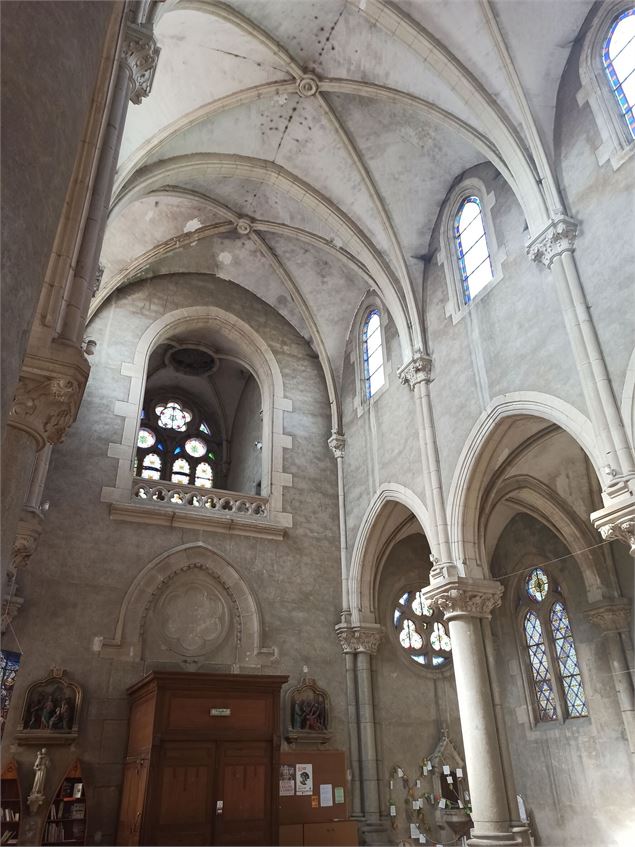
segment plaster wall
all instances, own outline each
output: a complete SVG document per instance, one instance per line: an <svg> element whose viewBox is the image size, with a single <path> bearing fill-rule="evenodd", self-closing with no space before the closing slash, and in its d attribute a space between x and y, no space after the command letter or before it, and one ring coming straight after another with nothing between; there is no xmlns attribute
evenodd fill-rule
<svg viewBox="0 0 635 847"><path fill-rule="evenodd" d="M503 703L517 786L530 812L536 843L549 847L575 845L615 845L625 843L633 825L632 783L635 776L611 675L606 648L600 630L586 620L584 611L588 604L580 571L575 559L555 535L537 520L523 514L512 519L499 540L492 563L493 575L502 580L506 587L503 605L493 613L493 630L497 662L504 676ZM518 628L515 624L515 573L524 554L536 554L536 564L567 557L547 567L548 574L556 579L563 591L570 618L589 709L589 717L531 725L521 674Z"/></svg>
<svg viewBox="0 0 635 847"><path fill-rule="evenodd" d="M3 290L1 411L3 422L14 393L51 251L91 106L103 49L111 16L121 14L122 5L111 2L57 2L53 0L46 3L26 2L2 4L2 182L3 238L2 265Z"/></svg>
<svg viewBox="0 0 635 847"><path fill-rule="evenodd" d="M262 448L256 447L259 442L262 446L262 422L261 418L262 406L260 394L255 378L251 377L246 381L236 409L231 437L231 464L227 484L228 490L253 494L260 493L260 483L262 479Z"/></svg>
<svg viewBox="0 0 635 847"><path fill-rule="evenodd" d="M257 598L262 618L262 645L273 649L263 657L263 672L288 673L295 685L305 665L332 697L333 748L345 748L347 741L344 664L333 626L339 619L339 547L336 467L326 441L330 433L329 403L319 364L305 341L278 314L240 286L217 278L169 276L127 287L95 316L89 334L98 341L93 367L79 415L65 442L55 450L44 497L52 503L38 548L24 574L25 615L20 619L20 649L24 653L2 746L12 744L26 687L57 664L85 689L85 701L75 755L81 760L87 786L89 843L114 844L123 758L127 740L127 688L155 663L156 651L147 663L130 658L105 658L99 654L99 637L112 638L123 597L138 573L158 556L184 544L202 542L231 563ZM178 308L213 304L249 322L272 350L282 373L285 394L294 410L284 412L283 431L292 438L292 448L285 451L285 467L293 481L283 489L284 507L294 518L283 541L111 520L109 504L100 501L102 486L113 486L119 460L108 455L109 444L120 441L123 418L115 413L115 400L128 390L129 377L121 376L121 364L132 361L137 339L157 318ZM16 752L26 796L32 776L33 749L21 746ZM48 789L62 773L69 750L57 747L51 751L54 767ZM180 657L174 656L172 666L181 670ZM224 647L219 661L228 661ZM10 637L5 647L16 649Z"/></svg>

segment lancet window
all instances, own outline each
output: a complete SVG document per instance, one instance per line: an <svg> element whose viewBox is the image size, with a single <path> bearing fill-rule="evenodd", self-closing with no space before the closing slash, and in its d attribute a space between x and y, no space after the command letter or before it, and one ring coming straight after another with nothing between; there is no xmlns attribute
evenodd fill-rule
<svg viewBox="0 0 635 847"><path fill-rule="evenodd" d="M362 353L366 398L370 399L385 383L384 367L384 359L381 328L381 318L379 310L373 308L367 315L362 327Z"/></svg>
<svg viewBox="0 0 635 847"><path fill-rule="evenodd" d="M520 594L519 616L530 678L531 698L538 721L545 722L568 718L585 717L589 714L571 626L563 595L556 581L542 568L538 567L531 570L522 582Z"/></svg>
<svg viewBox="0 0 635 847"><path fill-rule="evenodd" d="M603 47L602 58L611 88L631 136L635 140L635 7L624 11L613 21Z"/></svg>
<svg viewBox="0 0 635 847"><path fill-rule="evenodd" d="M484 223L480 200L477 196L471 195L463 198L458 207L454 221L454 239L459 271L462 282L464 304L468 304L493 278L493 271Z"/></svg>

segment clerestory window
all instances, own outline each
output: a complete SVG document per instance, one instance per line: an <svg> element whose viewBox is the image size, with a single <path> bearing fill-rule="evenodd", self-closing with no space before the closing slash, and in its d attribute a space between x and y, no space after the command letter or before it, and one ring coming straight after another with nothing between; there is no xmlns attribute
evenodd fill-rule
<svg viewBox="0 0 635 847"><path fill-rule="evenodd" d="M454 223L454 238L459 270L462 282L463 301L467 305L493 278L493 272L484 224L481 203L478 197L473 194L462 199L456 212Z"/></svg>
<svg viewBox="0 0 635 847"><path fill-rule="evenodd" d="M372 309L367 315L362 327L362 357L364 372L364 379L366 398L370 400L385 383L384 366L381 326L381 317L378 309Z"/></svg>
<svg viewBox="0 0 635 847"><path fill-rule="evenodd" d="M613 21L603 47L602 58L612 91L622 114L631 137L635 140L635 7L624 11Z"/></svg>
<svg viewBox="0 0 635 847"><path fill-rule="evenodd" d="M538 722L547 722L567 718L585 717L589 714L571 626L563 595L557 583L543 568L534 568L521 584L519 609L524 645L531 682L532 701Z"/></svg>
<svg viewBox="0 0 635 847"><path fill-rule="evenodd" d="M185 485L194 485L205 488L212 488L214 484L214 466L216 462L216 447L210 426L200 415L177 400L169 398L150 405L148 411L143 410L137 442L136 463L136 475L148 480L165 480Z"/></svg>

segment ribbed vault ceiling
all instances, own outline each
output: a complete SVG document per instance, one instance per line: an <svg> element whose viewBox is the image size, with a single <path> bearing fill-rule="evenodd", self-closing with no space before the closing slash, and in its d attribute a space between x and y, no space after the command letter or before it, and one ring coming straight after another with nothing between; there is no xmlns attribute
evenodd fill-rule
<svg viewBox="0 0 635 847"><path fill-rule="evenodd" d="M232 0L170 0L156 6L155 33L161 52L151 96L129 110L102 257L106 270L93 313L116 288L134 280L172 272L213 273L247 287L276 309L312 342L322 361L334 405L334 425L338 425L338 391L347 334L358 305L370 287L379 291L398 327L404 357L422 344L419 316L423 263L441 204L452 183L466 168L490 159L517 193L532 232L542 224L547 209L528 148L519 85L528 101L548 158L552 155L554 109L558 85L572 43L592 3L587 0L522 0L490 3L458 0ZM298 92L298 82L308 76L317 78L319 91L307 97Z"/></svg>

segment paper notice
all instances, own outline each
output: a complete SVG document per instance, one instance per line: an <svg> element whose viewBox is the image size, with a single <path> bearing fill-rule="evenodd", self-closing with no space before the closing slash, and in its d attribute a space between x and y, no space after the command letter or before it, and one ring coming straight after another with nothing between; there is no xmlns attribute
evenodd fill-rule
<svg viewBox="0 0 635 847"><path fill-rule="evenodd" d="M344 803L345 799L344 794L344 788L340 786L339 787L335 787L334 791L335 799L335 804L340 804Z"/></svg>
<svg viewBox="0 0 635 847"><path fill-rule="evenodd" d="M445 798L441 798L438 805L439 805L439 808L444 809L445 809L446 805L446 800Z"/></svg>
<svg viewBox="0 0 635 847"><path fill-rule="evenodd" d="M313 791L313 777L312 764L296 764L296 791L298 795L312 795Z"/></svg>
<svg viewBox="0 0 635 847"><path fill-rule="evenodd" d="M450 773L450 768L448 765L444 765L443 768L443 772L445 775L449 775Z"/></svg>
<svg viewBox="0 0 635 847"><path fill-rule="evenodd" d="M448 783L451 784L453 784L453 777L451 776L447 776L446 778Z"/></svg>
<svg viewBox="0 0 635 847"><path fill-rule="evenodd" d="M391 805L389 809L389 814L391 817L395 817L396 815L396 807L395 805Z"/></svg>
<svg viewBox="0 0 635 847"><path fill-rule="evenodd" d="M319 808L319 797L316 795L312 795L311 798L311 806L314 810L315 809Z"/></svg>
<svg viewBox="0 0 635 847"><path fill-rule="evenodd" d="M457 778L462 778L463 776L463 772L461 768L457 768L456 770L456 774Z"/></svg>
<svg viewBox="0 0 635 847"><path fill-rule="evenodd" d="M321 784L320 787L320 806L324 807L328 807L333 806L333 788L331 784Z"/></svg>

